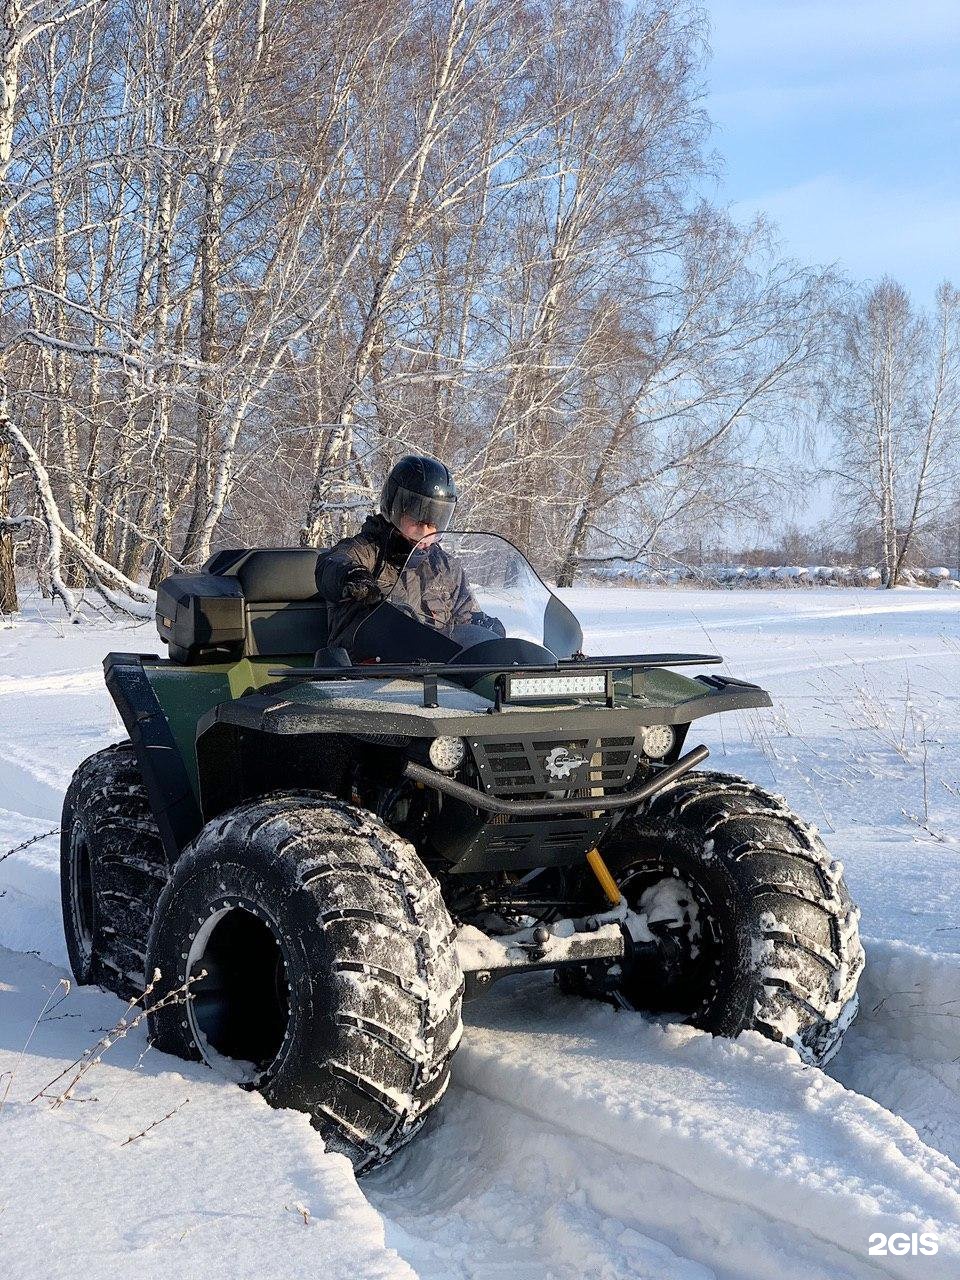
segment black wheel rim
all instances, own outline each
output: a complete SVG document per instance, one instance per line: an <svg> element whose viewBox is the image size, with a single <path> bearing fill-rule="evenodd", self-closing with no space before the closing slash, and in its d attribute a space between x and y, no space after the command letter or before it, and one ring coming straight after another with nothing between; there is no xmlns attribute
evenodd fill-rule
<svg viewBox="0 0 960 1280"><path fill-rule="evenodd" d="M700 1021L707 1016L717 996L717 974L722 942L717 919L704 889L688 877L671 874L666 868L646 865L625 872L618 877L621 890L632 910L639 911L644 893L661 882L676 881L679 887L677 891L678 904L687 908L688 918L648 924L656 942L652 948L639 949L626 970L622 992L632 1006L649 1012L677 1014L688 1020ZM695 933L689 926L690 906L695 910L698 928Z"/></svg>
<svg viewBox="0 0 960 1280"><path fill-rule="evenodd" d="M250 904L231 904L212 913L196 935L188 955L188 970L191 980L187 1007L190 1028L201 1057L213 1068L243 1084L257 1084L276 1062L289 1035L291 1016L288 958L274 923Z"/></svg>

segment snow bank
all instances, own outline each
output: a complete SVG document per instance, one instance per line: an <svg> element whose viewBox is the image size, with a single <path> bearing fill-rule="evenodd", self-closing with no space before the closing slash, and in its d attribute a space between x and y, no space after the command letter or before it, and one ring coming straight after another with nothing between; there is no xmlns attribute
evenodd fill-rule
<svg viewBox="0 0 960 1280"><path fill-rule="evenodd" d="M862 1029L879 1038L893 1051L912 1054L921 1045L924 1062L958 1062L960 1058L960 955L949 954L937 955L896 940L867 939L868 962L861 987Z"/></svg>
<svg viewBox="0 0 960 1280"><path fill-rule="evenodd" d="M926 1143L949 1156L957 1164L960 1159L960 955L937 955L897 941L871 939L866 942L867 962L861 986L861 1012L829 1072L846 1086L867 1095L908 1121Z"/></svg>
<svg viewBox="0 0 960 1280"><path fill-rule="evenodd" d="M628 564L596 567L586 571L585 578L620 585L757 588L762 587L880 587L883 576L877 567L846 565L837 566L805 565L754 566L734 563L660 568L648 565ZM953 577L949 569L939 566L904 570L901 580L902 587L960 587L960 581Z"/></svg>
<svg viewBox="0 0 960 1280"><path fill-rule="evenodd" d="M171 1274L215 1280L322 1275L325 1280L411 1280L414 1273L384 1242L383 1221L360 1193L347 1159L327 1153L304 1115L272 1111L261 1098L219 1080L209 1071L148 1050L142 1029L111 1048L73 1099L55 1110L47 1100L28 1101L124 1012L119 1000L92 990L74 990L37 1028L21 1061L18 1054L61 973L35 958L0 950L0 1098L13 1070L13 1085L0 1119L0 1253L7 1280L41 1280L91 1275L147 1280L169 1280Z"/></svg>

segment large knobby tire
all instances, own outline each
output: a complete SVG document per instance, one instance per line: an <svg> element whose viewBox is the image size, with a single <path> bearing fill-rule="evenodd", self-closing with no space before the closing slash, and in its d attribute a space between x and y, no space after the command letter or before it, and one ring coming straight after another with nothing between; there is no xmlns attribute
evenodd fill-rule
<svg viewBox="0 0 960 1280"><path fill-rule="evenodd" d="M668 924L685 955L659 990L651 982L651 968L642 964L624 978L622 993L633 1007L684 1013L694 1025L728 1037L750 1028L794 1048L807 1064L823 1065L833 1056L858 1008L856 989L864 961L857 925L859 913L850 900L839 863L831 859L816 830L797 817L781 799L742 779L717 772L684 776L657 796L642 813L619 829L619 840L610 853L611 867L630 906L661 916L653 931Z"/></svg>
<svg viewBox="0 0 960 1280"><path fill-rule="evenodd" d="M148 964L163 975L153 998L163 998L188 983L189 996L150 1013L151 1040L161 1049L188 1059L199 1059L246 1087L258 1089L272 1105L308 1111L329 1148L348 1155L358 1173L377 1167L415 1134L448 1085L451 1058L460 1039L463 980L455 950L455 931L438 886L412 847L370 813L318 793L283 793L249 801L208 824L179 861L159 903L149 943Z"/></svg>
<svg viewBox="0 0 960 1280"><path fill-rule="evenodd" d="M78 766L65 796L61 824L61 896L66 944L72 970L79 985L97 984L127 999L142 993L145 985L145 952L154 909L169 873L161 838L151 811L132 744L124 741L93 754Z"/></svg>

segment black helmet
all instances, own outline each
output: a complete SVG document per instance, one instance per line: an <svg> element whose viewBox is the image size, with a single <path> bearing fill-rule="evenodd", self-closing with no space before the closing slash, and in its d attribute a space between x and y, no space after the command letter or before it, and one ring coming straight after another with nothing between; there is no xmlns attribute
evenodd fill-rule
<svg viewBox="0 0 960 1280"><path fill-rule="evenodd" d="M441 532L449 527L459 495L451 473L445 465L430 457L409 455L401 458L393 467L387 477L381 494L380 513L399 529L400 517L404 515L419 523L429 524Z"/></svg>

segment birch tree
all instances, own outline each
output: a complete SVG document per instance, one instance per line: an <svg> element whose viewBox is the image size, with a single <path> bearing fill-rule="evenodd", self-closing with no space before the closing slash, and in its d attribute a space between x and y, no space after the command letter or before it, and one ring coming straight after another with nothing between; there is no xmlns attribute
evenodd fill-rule
<svg viewBox="0 0 960 1280"><path fill-rule="evenodd" d="M94 7L98 0L75 0L53 5L44 0L0 0L0 260L6 265L13 248L10 241L10 219L17 196L10 188L9 179L15 129L21 114L21 64L25 52L34 42L51 32L58 31L79 14ZM0 612L13 612L18 608L13 556L12 537L9 531L11 480L10 440L0 436ZM0 361L0 376L4 370Z"/></svg>
<svg viewBox="0 0 960 1280"><path fill-rule="evenodd" d="M933 316L918 311L901 285L887 277L871 289L854 294L843 318L839 348L827 402L828 417L837 434L836 454L841 496L854 523L867 523L874 531L884 587L895 588L912 556L920 550L924 536L947 509L955 493L960 426L960 297L954 287L945 283L938 289Z"/></svg>
<svg viewBox="0 0 960 1280"><path fill-rule="evenodd" d="M62 5L7 3L0 124L0 233L6 267L1 368L9 393L0 431L0 583L10 596L12 523L55 594L75 602L86 588L140 609L165 573L201 562L223 543L325 542L343 533L372 502L398 453L427 450L445 458L463 482L463 520L512 533L543 569L567 581L598 556L655 552L679 529L724 517L725 504L759 505L777 422L807 394L822 335L825 279L780 261L759 228L741 228L697 197L698 182L710 170L700 86L707 54L704 18L684 3L547 0L80 0ZM938 475L938 449L931 446L928 475Z"/></svg>

